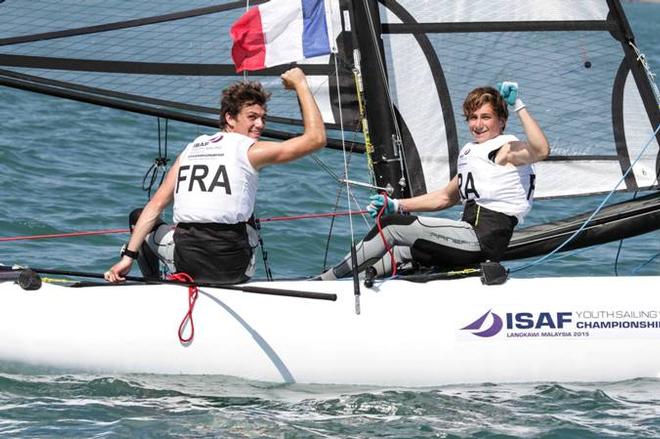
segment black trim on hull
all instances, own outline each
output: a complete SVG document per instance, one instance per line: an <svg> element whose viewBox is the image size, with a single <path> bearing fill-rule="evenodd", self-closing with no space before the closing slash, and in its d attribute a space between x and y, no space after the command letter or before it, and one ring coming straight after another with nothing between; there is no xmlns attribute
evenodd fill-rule
<svg viewBox="0 0 660 439"><path fill-rule="evenodd" d="M594 217L580 234L559 251L568 251L619 240L651 232L660 229L660 192L655 192L646 196L605 207ZM588 212L576 216L555 222L530 227L516 231L504 256L503 260L509 260L526 258L545 255L551 252L582 226L592 212Z"/></svg>

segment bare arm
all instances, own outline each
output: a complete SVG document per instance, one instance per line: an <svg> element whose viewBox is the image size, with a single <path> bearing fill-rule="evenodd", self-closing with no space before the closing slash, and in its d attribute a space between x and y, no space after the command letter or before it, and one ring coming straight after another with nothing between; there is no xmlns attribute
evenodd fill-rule
<svg viewBox="0 0 660 439"><path fill-rule="evenodd" d="M405 212L426 211L435 211L445 209L451 207L459 201L458 177L456 175L444 188L419 196L406 199L399 199L399 208Z"/></svg>
<svg viewBox="0 0 660 439"><path fill-rule="evenodd" d="M543 131L536 121L525 107L521 109L517 112L526 135L527 141L522 141L512 142L498 152L496 159L497 164L505 165L509 163L515 165L522 165L534 163L546 159L549 155L550 151L550 147Z"/></svg>
<svg viewBox="0 0 660 439"><path fill-rule="evenodd" d="M259 141L249 149L248 156L251 163L257 170L267 165L288 162L304 156L321 148L326 145L326 138L325 129L322 118L314 97L311 92L305 76L301 69L296 67L285 72L282 76L282 81L285 88L296 91L300 104L304 126L303 134L283 142L273 142Z"/></svg>
<svg viewBox="0 0 660 439"><path fill-rule="evenodd" d="M131 234L127 249L138 252L147 235L152 229L156 221L162 212L173 200L174 189L179 168L179 161L178 158L168 173L164 181L152 198L145 206ZM131 270L133 259L128 256L123 256L119 262L114 265L104 275L105 279L111 282L120 282L125 280L125 275Z"/></svg>

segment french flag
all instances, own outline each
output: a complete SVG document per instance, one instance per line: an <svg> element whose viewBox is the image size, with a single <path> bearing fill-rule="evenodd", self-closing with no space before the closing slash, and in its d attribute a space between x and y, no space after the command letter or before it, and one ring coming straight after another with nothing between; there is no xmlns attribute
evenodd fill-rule
<svg viewBox="0 0 660 439"><path fill-rule="evenodd" d="M258 70L277 65L298 61L307 58L331 53L331 44L327 24L332 22L323 0L273 0L251 8L232 25L230 33L233 41L232 56L237 72Z"/></svg>

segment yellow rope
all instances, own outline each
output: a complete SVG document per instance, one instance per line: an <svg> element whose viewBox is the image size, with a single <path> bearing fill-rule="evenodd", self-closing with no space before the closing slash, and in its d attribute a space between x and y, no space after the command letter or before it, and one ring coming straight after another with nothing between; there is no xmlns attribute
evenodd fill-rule
<svg viewBox="0 0 660 439"><path fill-rule="evenodd" d="M357 69L353 69L354 80L359 109L359 115L365 142L365 151L366 151L368 167L372 175L372 179L374 176L372 155L373 157L374 148L370 138L369 130L364 103L362 80Z"/></svg>
<svg viewBox="0 0 660 439"><path fill-rule="evenodd" d="M54 278L42 277L41 280L46 283L74 283L78 281L68 279Z"/></svg>

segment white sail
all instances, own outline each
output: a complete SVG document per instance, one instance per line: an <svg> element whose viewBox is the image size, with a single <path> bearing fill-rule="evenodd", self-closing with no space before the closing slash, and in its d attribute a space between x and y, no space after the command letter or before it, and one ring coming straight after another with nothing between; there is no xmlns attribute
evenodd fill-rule
<svg viewBox="0 0 660 439"><path fill-rule="evenodd" d="M380 8L390 93L401 118L405 154L413 195L443 187L455 174L454 165L458 149L469 140L462 113L462 102L468 91L477 86L494 85L499 81L512 80L520 83L522 98L547 135L552 147L551 159L537 165L536 198L608 192L614 189L632 163L636 161L632 172L617 190L635 190L657 186L659 137L652 134L660 122L657 105L638 63L632 57L624 20L603 0L582 2L434 1L384 1ZM506 132L523 135L520 125L512 112Z"/></svg>

